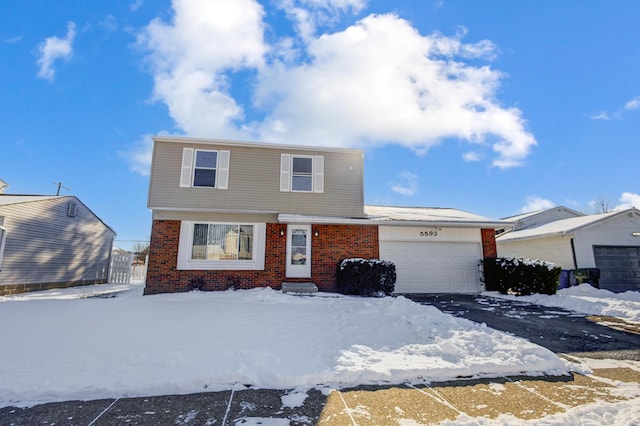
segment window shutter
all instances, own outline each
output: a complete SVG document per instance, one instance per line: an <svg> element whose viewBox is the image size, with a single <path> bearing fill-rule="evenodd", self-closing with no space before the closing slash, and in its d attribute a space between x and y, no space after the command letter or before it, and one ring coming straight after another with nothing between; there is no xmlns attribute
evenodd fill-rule
<svg viewBox="0 0 640 426"><path fill-rule="evenodd" d="M191 185L192 174L193 158L194 148L183 148L183 152L181 168L180 183L179 187L190 187Z"/></svg>
<svg viewBox="0 0 640 426"><path fill-rule="evenodd" d="M324 156L314 156L314 193L324 193Z"/></svg>
<svg viewBox="0 0 640 426"><path fill-rule="evenodd" d="M226 150L225 151L221 150L219 152L217 186L218 189L228 189L229 168L230 158L230 151Z"/></svg>
<svg viewBox="0 0 640 426"><path fill-rule="evenodd" d="M280 180L280 192L289 192L291 187L291 158L290 154L281 154Z"/></svg>

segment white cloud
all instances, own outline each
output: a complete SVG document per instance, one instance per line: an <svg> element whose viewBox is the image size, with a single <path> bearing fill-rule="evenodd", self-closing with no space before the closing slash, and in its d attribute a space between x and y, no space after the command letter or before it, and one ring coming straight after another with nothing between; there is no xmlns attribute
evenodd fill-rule
<svg viewBox="0 0 640 426"><path fill-rule="evenodd" d="M294 24L296 31L302 40L309 41L315 35L317 27L337 21L342 14L350 13L357 14L365 8L368 0L279 0L279 7L285 11Z"/></svg>
<svg viewBox="0 0 640 426"><path fill-rule="evenodd" d="M40 44L38 48L40 56L37 61L40 68L37 74L38 77L52 81L55 75L55 70L53 67L53 63L59 59L69 60L73 53L73 49L72 45L75 37L75 23L69 22L67 25L67 35L63 38L55 37L55 36L47 38Z"/></svg>
<svg viewBox="0 0 640 426"><path fill-rule="evenodd" d="M395 143L423 152L447 138L459 138L475 144L484 149L489 145L496 155L492 163L499 167L519 166L537 142L527 130L519 109L501 107L495 97L502 74L487 67L474 67L455 60L456 56L487 55L488 42L465 46L459 39L435 34L423 37L407 22L393 15L371 15L342 32L323 35L309 43L308 52L312 59L309 63L288 67L280 63L263 71L256 95L257 104L272 112L260 129L262 139L312 144L346 146Z"/></svg>
<svg viewBox="0 0 640 426"><path fill-rule="evenodd" d="M152 150L153 144L152 135L148 134L145 134L135 143L130 151L121 151L117 154L130 164L130 170L144 176L149 176L152 157Z"/></svg>
<svg viewBox="0 0 640 426"><path fill-rule="evenodd" d="M165 23L158 19L151 21L138 38L138 45L148 51L148 60L154 79L154 98L166 104L172 117L180 128L188 134L213 137L232 138L246 137L235 123L243 118L243 109L229 93L227 72L246 68L253 69L263 67L263 57L269 48L263 41L264 26L262 19L264 12L261 5L252 0L236 0L231 2L224 0L173 0L174 17L171 23Z"/></svg>
<svg viewBox="0 0 640 426"><path fill-rule="evenodd" d="M534 195L532 196L528 196L526 200L526 205L521 208L521 213L526 213L541 210L545 210L553 207L556 205L551 201Z"/></svg>
<svg viewBox="0 0 640 426"><path fill-rule="evenodd" d="M411 173L407 171L403 171L398 177L396 181L389 182L389 186L393 191L402 195L411 196L418 192L418 187L417 183L418 175Z"/></svg>
<svg viewBox="0 0 640 426"><path fill-rule="evenodd" d="M463 154L463 160L467 162L476 162L482 160L483 156L482 153L475 151L468 151Z"/></svg>
<svg viewBox="0 0 640 426"><path fill-rule="evenodd" d="M618 204L614 208L614 210L621 210L628 209L634 207L637 209L640 209L640 194L637 194L626 192L621 195Z"/></svg>
<svg viewBox="0 0 640 426"><path fill-rule="evenodd" d="M265 24L263 7L254 0L223 1L174 0L171 22L154 19L139 36L138 44L146 50L149 67L154 79L154 99L165 103L178 128L189 135L236 139L253 139L311 145L354 146L397 144L421 153L449 138L464 140L474 145L474 156L491 157L493 165L502 168L521 165L536 142L518 108L502 106L496 97L503 74L489 67L467 64L465 59L490 60L496 53L495 45L486 40L471 44L461 41L466 31L451 37L438 34L422 35L408 22L394 15L371 15L340 32L313 35L320 15L328 19L344 13L361 11L366 5L366 0L281 0L280 5L314 17L304 19L289 15L295 25L308 21L310 26L294 39L276 39L271 46L264 41ZM240 83L249 87L256 111L267 111L266 118L245 123L245 108L232 95L233 73L239 70L255 75L255 80ZM292 63L293 59L302 56L308 59L303 63ZM295 49L304 53L296 57Z"/></svg>
<svg viewBox="0 0 640 426"><path fill-rule="evenodd" d="M640 107L640 96L638 96L631 100L626 103L624 109L627 110L634 110Z"/></svg>
<svg viewBox="0 0 640 426"><path fill-rule="evenodd" d="M603 111L595 115L592 115L590 118L594 120L610 120L610 116L609 115L606 111Z"/></svg>
<svg viewBox="0 0 640 426"><path fill-rule="evenodd" d="M110 33L118 29L118 24L116 19L113 15L109 14L101 21L98 25L103 28L109 33Z"/></svg>
<svg viewBox="0 0 640 426"><path fill-rule="evenodd" d="M13 44L17 43L22 40L22 36L20 35L21 36L17 36L3 39L3 43L6 44Z"/></svg>
<svg viewBox="0 0 640 426"><path fill-rule="evenodd" d="M144 0L135 0L131 5L130 3L129 9L132 11L136 11L144 4Z"/></svg>

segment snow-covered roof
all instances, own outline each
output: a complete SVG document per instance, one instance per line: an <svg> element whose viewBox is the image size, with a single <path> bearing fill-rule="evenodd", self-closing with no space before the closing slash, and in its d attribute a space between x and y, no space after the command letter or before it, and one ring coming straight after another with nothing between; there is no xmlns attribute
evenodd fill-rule
<svg viewBox="0 0 640 426"><path fill-rule="evenodd" d="M542 214L551 210L563 210L571 213L577 216L584 216L584 214L571 209L564 206L556 206L549 209L539 210L534 211L512 216L501 218L503 220L515 223L515 222Z"/></svg>
<svg viewBox="0 0 640 426"><path fill-rule="evenodd" d="M431 226L477 228L487 228L494 229L511 227L511 222L499 221L464 211L450 208L410 207L375 206L364 206L365 217L358 218L313 216L293 214L278 214L279 223L304 223L327 224L352 224L375 225L414 226Z"/></svg>
<svg viewBox="0 0 640 426"><path fill-rule="evenodd" d="M558 220L535 227L505 233L497 236L496 240L500 242L554 236L568 235L580 230L610 219L616 216L631 213L640 215L640 211L634 208L629 209L598 214L581 216L572 218Z"/></svg>
<svg viewBox="0 0 640 426"><path fill-rule="evenodd" d="M34 195L12 195L0 194L0 205L8 205L22 203L45 200L53 198L60 198L56 196Z"/></svg>
<svg viewBox="0 0 640 426"><path fill-rule="evenodd" d="M452 208L416 207L376 206L365 206L365 213L369 219L381 222L409 225L427 223L440 226L454 226L477 227L498 228L511 227L509 222L496 220L472 213Z"/></svg>

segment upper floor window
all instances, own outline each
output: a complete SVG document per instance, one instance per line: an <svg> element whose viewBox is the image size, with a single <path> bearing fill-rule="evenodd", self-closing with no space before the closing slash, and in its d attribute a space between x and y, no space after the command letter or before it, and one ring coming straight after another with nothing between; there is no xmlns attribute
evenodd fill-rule
<svg viewBox="0 0 640 426"><path fill-rule="evenodd" d="M218 151L195 150L195 162L193 182L193 186L208 187L216 188L216 174L218 159Z"/></svg>
<svg viewBox="0 0 640 426"><path fill-rule="evenodd" d="M311 192L320 193L324 192L324 156L297 155L289 154L281 154L281 168L280 191L285 192Z"/></svg>
<svg viewBox="0 0 640 426"><path fill-rule="evenodd" d="M291 187L292 191L312 192L313 188L313 157L292 156L292 178Z"/></svg>
<svg viewBox="0 0 640 426"><path fill-rule="evenodd" d="M228 184L230 151L219 150L202 150L190 148L183 148L183 152L180 182L180 187L203 187L223 189L228 189Z"/></svg>

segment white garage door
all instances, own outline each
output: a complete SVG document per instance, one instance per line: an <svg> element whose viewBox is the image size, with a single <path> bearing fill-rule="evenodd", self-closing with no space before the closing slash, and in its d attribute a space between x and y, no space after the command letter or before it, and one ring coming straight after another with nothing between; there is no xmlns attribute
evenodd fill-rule
<svg viewBox="0 0 640 426"><path fill-rule="evenodd" d="M396 263L397 279L395 289L395 293L468 293L481 291L478 269L478 262L482 257L481 243L459 242L422 242L400 241L380 241L380 258Z"/></svg>

